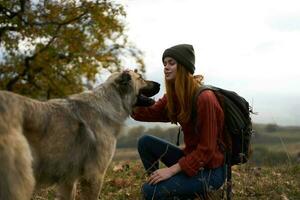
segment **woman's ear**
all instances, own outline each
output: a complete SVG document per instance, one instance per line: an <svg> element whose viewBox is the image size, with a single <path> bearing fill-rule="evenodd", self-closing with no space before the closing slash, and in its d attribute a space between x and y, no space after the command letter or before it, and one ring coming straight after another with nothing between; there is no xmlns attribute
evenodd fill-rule
<svg viewBox="0 0 300 200"><path fill-rule="evenodd" d="M197 83L199 84L203 84L203 79L205 78L201 75L195 75L193 76Z"/></svg>

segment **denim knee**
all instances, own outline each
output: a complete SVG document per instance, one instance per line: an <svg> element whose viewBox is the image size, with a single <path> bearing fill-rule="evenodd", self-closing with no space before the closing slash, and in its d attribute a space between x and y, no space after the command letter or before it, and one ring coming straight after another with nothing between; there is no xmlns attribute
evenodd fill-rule
<svg viewBox="0 0 300 200"><path fill-rule="evenodd" d="M144 183L141 189L141 192L145 200L149 200L153 199L154 192L155 190L155 186L150 185L146 183Z"/></svg>
<svg viewBox="0 0 300 200"><path fill-rule="evenodd" d="M144 135L142 136L138 139L137 148L138 146L138 151L141 152L145 147L146 145L147 147L147 143L150 141L151 137L151 136L148 135Z"/></svg>
<svg viewBox="0 0 300 200"><path fill-rule="evenodd" d="M212 185L214 189L218 189L224 184L226 177L225 166L223 166L218 169L216 170L218 170L214 177L214 181L210 184Z"/></svg>

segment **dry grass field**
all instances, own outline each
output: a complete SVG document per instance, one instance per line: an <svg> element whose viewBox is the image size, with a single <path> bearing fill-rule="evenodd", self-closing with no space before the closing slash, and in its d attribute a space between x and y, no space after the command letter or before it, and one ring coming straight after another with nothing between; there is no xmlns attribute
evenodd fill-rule
<svg viewBox="0 0 300 200"><path fill-rule="evenodd" d="M295 164L293 165L287 165L259 167L248 165L239 166L233 168L233 200L244 200L246 199L253 200L265 199L268 200L300 200L300 166ZM106 176L101 199L104 200L140 200L140 187L146 178L140 162L135 160L128 161L124 160L122 161L114 161L111 165ZM54 200L54 193L55 187L42 190L37 193L33 199L34 200ZM211 199L221 199L213 196Z"/></svg>
<svg viewBox="0 0 300 200"><path fill-rule="evenodd" d="M300 151L300 133L278 132L272 133L261 133L253 139L253 145L254 151L252 160L248 164L233 167L233 200L284 200L300 200L300 163L297 159L297 155ZM146 178L143 167L138 159L138 155L136 149L132 148L121 148L116 151L114 159L107 173L101 195L101 200L140 200L140 191L141 185L145 182ZM32 200L54 200L54 196L55 187L50 188L45 188L37 192ZM210 199L221 199L213 195ZM221 189L218 194L222 193Z"/></svg>

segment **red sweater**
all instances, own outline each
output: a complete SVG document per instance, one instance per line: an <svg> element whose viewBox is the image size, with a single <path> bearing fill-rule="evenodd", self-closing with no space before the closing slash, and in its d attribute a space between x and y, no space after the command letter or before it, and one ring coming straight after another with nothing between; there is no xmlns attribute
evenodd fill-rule
<svg viewBox="0 0 300 200"><path fill-rule="evenodd" d="M192 120L186 123L178 122L183 128L185 148L183 149L185 156L181 158L178 162L181 168L187 175L192 176L196 175L199 169L206 168L210 169L220 167L224 162L224 156L217 142L218 138L220 138L223 131L224 119L224 113L216 97L212 91L206 90L199 95L197 101L197 119L196 124L193 124ZM153 122L168 122L170 121L165 110L167 99L166 95L165 95L153 105L149 107L137 107L132 115L135 120Z"/></svg>

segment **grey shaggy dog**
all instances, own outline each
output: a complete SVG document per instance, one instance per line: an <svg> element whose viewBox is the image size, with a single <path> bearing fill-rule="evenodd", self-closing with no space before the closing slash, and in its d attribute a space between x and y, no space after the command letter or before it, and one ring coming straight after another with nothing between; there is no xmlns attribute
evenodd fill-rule
<svg viewBox="0 0 300 200"><path fill-rule="evenodd" d="M0 90L0 200L30 200L35 187L45 186L56 184L58 189L57 199L75 199L76 185L80 183L81 193L80 199L95 200L99 198L104 176L114 154L117 137L120 133L126 119L131 113L134 106L150 106L155 102L149 98L159 92L159 83L144 80L141 75L133 71L125 71L112 74L103 84L93 90L70 96L64 99L54 99L42 102L13 93Z"/></svg>

